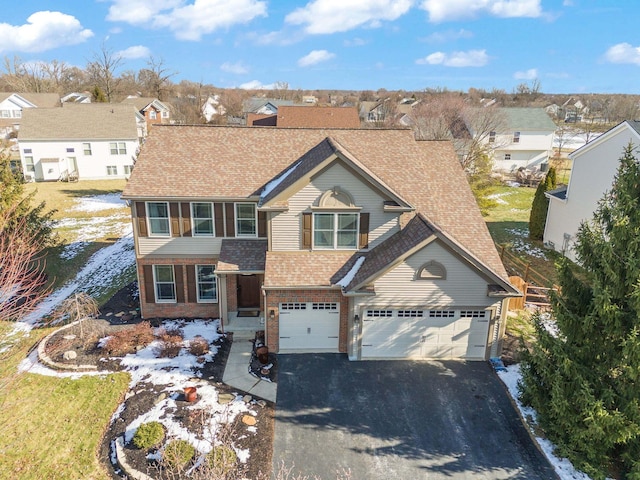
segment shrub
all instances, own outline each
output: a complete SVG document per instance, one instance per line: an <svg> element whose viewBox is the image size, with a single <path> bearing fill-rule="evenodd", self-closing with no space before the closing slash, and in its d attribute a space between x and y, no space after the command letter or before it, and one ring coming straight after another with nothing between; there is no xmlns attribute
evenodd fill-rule
<svg viewBox="0 0 640 480"><path fill-rule="evenodd" d="M193 339L189 343L189 351L192 355L197 356L201 356L206 354L209 350L209 344L207 340L203 337L198 335Z"/></svg>
<svg viewBox="0 0 640 480"><path fill-rule="evenodd" d="M187 440L171 440L165 447L163 454L163 460L170 469L181 470L192 460L195 455L195 449Z"/></svg>
<svg viewBox="0 0 640 480"><path fill-rule="evenodd" d="M229 473L235 466L237 461L237 456L235 451L230 447L226 445L219 445L213 447L212 451L207 456L208 465L212 472L210 472L218 476L222 476Z"/></svg>
<svg viewBox="0 0 640 480"><path fill-rule="evenodd" d="M108 351L110 355L122 356L131 353L135 353L137 347L144 347L153 341L154 337L152 328L149 322L142 322L130 328L121 330L115 333L105 342L104 349Z"/></svg>
<svg viewBox="0 0 640 480"><path fill-rule="evenodd" d="M163 327L159 329L156 335L158 339L163 341L170 340L175 341L176 338L179 338L181 342L184 338L184 334L182 330L178 327L172 327L167 328Z"/></svg>
<svg viewBox="0 0 640 480"><path fill-rule="evenodd" d="M133 444L140 449L146 449L151 448L160 444L164 437L164 428L162 424L156 421L140 424L133 438Z"/></svg>

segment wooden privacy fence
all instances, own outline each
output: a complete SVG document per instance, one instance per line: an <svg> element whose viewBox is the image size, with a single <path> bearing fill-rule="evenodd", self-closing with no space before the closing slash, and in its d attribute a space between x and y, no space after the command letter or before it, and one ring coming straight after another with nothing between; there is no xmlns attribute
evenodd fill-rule
<svg viewBox="0 0 640 480"><path fill-rule="evenodd" d="M547 287L552 286L553 281L549 279L531 267L530 264L524 261L509 251L503 243L503 245L497 244L500 253L500 257L508 272L523 278L525 282Z"/></svg>
<svg viewBox="0 0 640 480"><path fill-rule="evenodd" d="M540 308L545 309L550 308L550 296L551 290L557 290L557 287L542 287L526 282L521 276L510 276L509 281L523 293L523 297L515 298L511 298L509 302L509 310L519 310L524 309L525 304L534 305Z"/></svg>

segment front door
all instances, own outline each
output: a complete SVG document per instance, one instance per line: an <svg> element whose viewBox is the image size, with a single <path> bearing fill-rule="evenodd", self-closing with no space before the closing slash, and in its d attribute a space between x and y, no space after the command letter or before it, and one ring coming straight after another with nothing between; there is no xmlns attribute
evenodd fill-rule
<svg viewBox="0 0 640 480"><path fill-rule="evenodd" d="M237 300L238 308L260 308L260 283L258 275L238 275L237 286Z"/></svg>

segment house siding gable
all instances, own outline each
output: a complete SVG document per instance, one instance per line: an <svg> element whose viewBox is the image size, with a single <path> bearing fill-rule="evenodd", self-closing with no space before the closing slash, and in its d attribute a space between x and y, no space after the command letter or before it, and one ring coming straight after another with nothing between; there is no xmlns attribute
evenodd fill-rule
<svg viewBox="0 0 640 480"><path fill-rule="evenodd" d="M335 163L316 177L308 184L288 199L288 211L274 214L271 222L272 228L272 250L277 251L293 251L303 249L303 236L302 213L309 212L310 206L317 206L319 200L323 193L337 186L351 195L356 206L362 207L361 212L369 213L369 248L373 247L399 230L399 215L383 211L383 197L369 186L364 180L340 163Z"/></svg>

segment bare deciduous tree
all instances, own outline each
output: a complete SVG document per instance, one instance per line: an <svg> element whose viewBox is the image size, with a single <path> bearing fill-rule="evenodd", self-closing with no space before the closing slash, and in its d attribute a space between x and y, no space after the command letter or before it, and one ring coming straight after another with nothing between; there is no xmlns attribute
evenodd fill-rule
<svg viewBox="0 0 640 480"><path fill-rule="evenodd" d="M165 100L166 95L172 84L170 79L179 72L170 69L166 66L162 58L157 59L152 56L151 55L147 61L148 68L144 69L141 69L138 75L139 82L143 84L151 96L161 100Z"/></svg>
<svg viewBox="0 0 640 480"><path fill-rule="evenodd" d="M109 103L113 101L114 97L117 92L120 80L116 75L116 70L123 64L123 58L119 55L115 53L103 43L99 52L94 53L92 59L87 66L87 71L91 79L96 85L100 87L106 96Z"/></svg>

